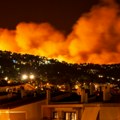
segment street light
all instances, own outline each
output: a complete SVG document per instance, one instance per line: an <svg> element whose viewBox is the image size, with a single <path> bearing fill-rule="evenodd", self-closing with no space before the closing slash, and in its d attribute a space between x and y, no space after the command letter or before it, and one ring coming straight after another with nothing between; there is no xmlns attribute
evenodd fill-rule
<svg viewBox="0 0 120 120"><path fill-rule="evenodd" d="M22 75L22 80L24 80L28 79L28 76L25 74Z"/></svg>
<svg viewBox="0 0 120 120"><path fill-rule="evenodd" d="M31 80L35 78L35 77L32 73L29 77Z"/></svg>

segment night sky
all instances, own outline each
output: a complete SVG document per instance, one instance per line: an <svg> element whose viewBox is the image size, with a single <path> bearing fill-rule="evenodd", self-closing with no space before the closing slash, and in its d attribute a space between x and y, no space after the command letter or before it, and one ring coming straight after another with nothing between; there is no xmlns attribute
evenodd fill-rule
<svg viewBox="0 0 120 120"><path fill-rule="evenodd" d="M75 24L76 20L78 20L82 14L89 11L93 5L98 3L98 0L23 0L25 1L19 0L0 0L0 28L15 29L16 25L21 22L31 22L40 23L47 22L49 23L57 29L62 31L66 33L69 33L71 30L73 25Z"/></svg>

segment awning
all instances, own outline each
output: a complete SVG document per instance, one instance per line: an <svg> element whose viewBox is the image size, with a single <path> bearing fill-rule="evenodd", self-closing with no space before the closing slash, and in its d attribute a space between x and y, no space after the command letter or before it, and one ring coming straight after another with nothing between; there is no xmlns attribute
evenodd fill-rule
<svg viewBox="0 0 120 120"><path fill-rule="evenodd" d="M100 120L120 120L120 107L103 107L102 109L101 107L100 116Z"/></svg>
<svg viewBox="0 0 120 120"><path fill-rule="evenodd" d="M100 109L99 107L85 107L84 111L83 112L81 120L96 120Z"/></svg>

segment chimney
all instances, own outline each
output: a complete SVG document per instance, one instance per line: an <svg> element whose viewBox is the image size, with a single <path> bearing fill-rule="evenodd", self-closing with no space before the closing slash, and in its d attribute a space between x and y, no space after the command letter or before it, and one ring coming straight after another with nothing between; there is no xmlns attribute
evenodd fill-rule
<svg viewBox="0 0 120 120"><path fill-rule="evenodd" d="M104 86L103 93L103 101L109 101L111 96L110 95L110 86L106 85L108 86Z"/></svg>
<svg viewBox="0 0 120 120"><path fill-rule="evenodd" d="M90 83L90 95L93 95L95 90L95 87L93 83Z"/></svg>
<svg viewBox="0 0 120 120"><path fill-rule="evenodd" d="M88 101L88 95L87 91L83 88L81 90L81 103L87 103Z"/></svg>
<svg viewBox="0 0 120 120"><path fill-rule="evenodd" d="M51 97L50 93L50 89L48 87L46 90L46 104L48 105L50 102Z"/></svg>

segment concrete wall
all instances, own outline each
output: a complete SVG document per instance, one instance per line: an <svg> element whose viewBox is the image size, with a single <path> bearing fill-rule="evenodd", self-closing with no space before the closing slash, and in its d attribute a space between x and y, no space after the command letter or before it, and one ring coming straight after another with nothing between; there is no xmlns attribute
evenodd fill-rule
<svg viewBox="0 0 120 120"><path fill-rule="evenodd" d="M37 102L30 104L22 106L12 109L9 110L12 111L25 111L26 113L26 120L41 120L41 112L42 114L41 109L41 105L42 105L46 104L46 100L42 100L44 101ZM0 118L0 120L1 120L1 119Z"/></svg>
<svg viewBox="0 0 120 120"><path fill-rule="evenodd" d="M5 109L0 110L0 120L6 120L10 119L21 120L47 120L47 118L51 118L49 119L51 120L52 116L52 112L57 110L60 116L58 117L61 118L56 120L61 120L62 116L63 118L62 113L64 112L68 112L73 111L71 112L76 112L77 119L75 120L120 120L120 105L119 103L114 104L102 103L104 104L96 103L98 104L93 103L89 104L57 104L51 105L53 104L47 104L47 100L43 100L41 101L25 105L11 109ZM58 96L57 100L59 98ZM87 113L87 117L86 115ZM44 118L46 119L43 119Z"/></svg>
<svg viewBox="0 0 120 120"><path fill-rule="evenodd" d="M101 107L100 111L100 115L98 116L100 116L100 120L120 120L120 107Z"/></svg>
<svg viewBox="0 0 120 120"><path fill-rule="evenodd" d="M42 116L43 118L48 117L48 118L52 116L52 112L52 111L56 111L58 112L58 116L59 116L57 120L61 120L62 116L62 113L67 112L76 112L76 117L77 119L75 120L120 120L120 104L68 104L62 105L64 104L60 105L61 104L57 105L47 105L49 106L43 105L42 108L43 113ZM51 111L51 113L47 114L48 113L44 111L48 111L46 110L50 109L48 110Z"/></svg>
<svg viewBox="0 0 120 120"><path fill-rule="evenodd" d="M47 120L47 118L49 118L49 120L53 119L52 118L52 112L54 111L58 111L59 119L56 120L61 120L62 117L63 119L63 114L61 113L68 112L76 112L76 120L120 120L120 104L106 104L108 103L100 104L62 104L50 105L46 105L46 100L44 100L39 102L38 102L22 106L12 109L5 109L0 110L0 120L6 120L10 119L17 120Z"/></svg>
<svg viewBox="0 0 120 120"><path fill-rule="evenodd" d="M8 109L4 109L6 110L0 110L0 120L26 120L26 111L12 111Z"/></svg>
<svg viewBox="0 0 120 120"><path fill-rule="evenodd" d="M0 120L8 120L10 118L12 119L15 115L15 118L13 119L18 120L41 120L43 114L44 114L42 110L41 111L41 107L42 105L46 105L50 102L48 100L50 99L47 99L37 102L25 105L11 109L3 109L5 110L1 109L0 112ZM56 100L60 99L66 96L64 95L60 95L55 97L52 99ZM51 116L51 108L49 111L48 107L46 111L45 109L45 114L49 115L50 118Z"/></svg>

